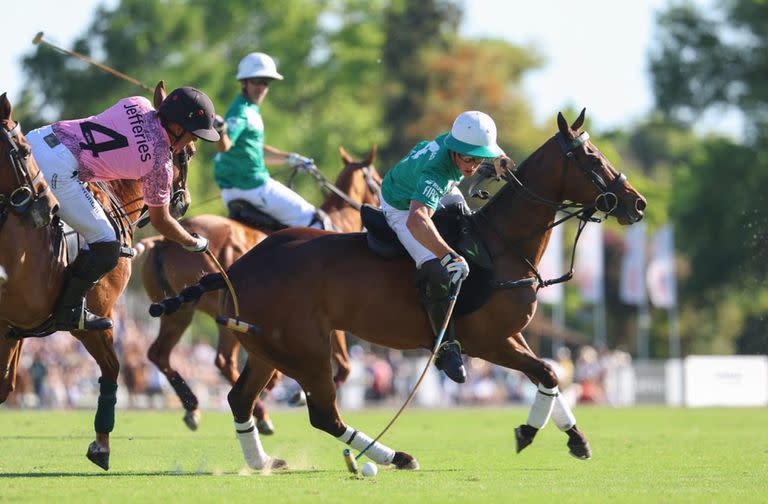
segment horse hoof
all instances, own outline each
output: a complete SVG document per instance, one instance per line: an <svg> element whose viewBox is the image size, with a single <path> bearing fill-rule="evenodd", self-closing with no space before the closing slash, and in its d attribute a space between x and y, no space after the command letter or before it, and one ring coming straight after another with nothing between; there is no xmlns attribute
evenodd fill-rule
<svg viewBox="0 0 768 504"><path fill-rule="evenodd" d="M89 445L86 457L92 462L106 471L109 470L109 463L110 453L109 449L104 449L99 446L95 440Z"/></svg>
<svg viewBox="0 0 768 504"><path fill-rule="evenodd" d="M286 470L289 468L287 463L285 460L277 458L271 458L268 464L268 468L271 470Z"/></svg>
<svg viewBox="0 0 768 504"><path fill-rule="evenodd" d="M259 434L264 435L270 435L274 434L274 427L272 421L268 418L265 417L256 421L256 426Z"/></svg>
<svg viewBox="0 0 768 504"><path fill-rule="evenodd" d="M198 410L187 410L183 418L184 423L190 430L195 431L198 429L200 422L201 416L201 412Z"/></svg>
<svg viewBox="0 0 768 504"><path fill-rule="evenodd" d="M525 435L520 427L516 427L514 433L515 431L516 447L516 453L519 453L533 442L534 438Z"/></svg>
<svg viewBox="0 0 768 504"><path fill-rule="evenodd" d="M569 453L574 457L581 460L586 460L590 459L592 455L590 447L588 442L575 442L573 443L569 441L567 445L569 449Z"/></svg>
<svg viewBox="0 0 768 504"><path fill-rule="evenodd" d="M288 402L289 406L294 407L299 407L307 405L307 400L306 395L303 389L299 389L296 393L292 395Z"/></svg>
<svg viewBox="0 0 768 504"><path fill-rule="evenodd" d="M412 456L404 452L396 452L392 462L396 467L397 469L408 470L418 470L420 467L418 461Z"/></svg>

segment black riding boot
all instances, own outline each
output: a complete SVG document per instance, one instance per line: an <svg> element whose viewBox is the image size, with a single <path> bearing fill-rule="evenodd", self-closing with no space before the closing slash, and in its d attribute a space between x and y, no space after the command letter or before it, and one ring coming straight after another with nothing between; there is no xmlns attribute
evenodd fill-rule
<svg viewBox="0 0 768 504"><path fill-rule="evenodd" d="M100 242L89 244L89 249L81 250L74 262L70 264L65 275L65 284L54 309L53 316L56 330L68 331L79 330L105 330L113 327L112 320L95 315L85 308L85 297L87 293L105 273L109 272L118 263L120 246L118 241L113 242Z"/></svg>
<svg viewBox="0 0 768 504"><path fill-rule="evenodd" d="M450 303L449 297L452 285L439 259L434 259L424 263L420 269L420 277L419 281L421 293L421 300L428 315L435 338L438 337ZM444 372L449 378L458 383L464 383L466 379L466 372L461 355L461 346L456 338L453 321L450 319L441 346L438 350L435 362L436 367Z"/></svg>
<svg viewBox="0 0 768 504"><path fill-rule="evenodd" d="M59 298L53 314L56 330L64 331L85 330L105 330L114 327L111 320L93 314L85 308L85 294L96 284L71 275L66 283Z"/></svg>

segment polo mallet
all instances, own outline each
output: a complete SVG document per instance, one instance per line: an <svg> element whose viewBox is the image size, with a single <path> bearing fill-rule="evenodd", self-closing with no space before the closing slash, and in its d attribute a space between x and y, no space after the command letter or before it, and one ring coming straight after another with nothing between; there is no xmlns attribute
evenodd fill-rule
<svg viewBox="0 0 768 504"><path fill-rule="evenodd" d="M210 249L206 249L205 253L207 254L209 258L213 261L216 266L221 274L227 286L233 301L233 305L236 319L238 322L240 316L238 299L232 284L225 269L222 266Z"/></svg>
<svg viewBox="0 0 768 504"><path fill-rule="evenodd" d="M357 475L358 469L357 461L383 436L399 417L415 396L418 389L435 358L436 354L440 347L452 315L464 279L460 279L456 285L454 294L451 296L449 305L443 322L429 359L424 369L409 395L399 410L385 427L358 455L353 456L349 448L343 450L343 456L349 472Z"/></svg>
<svg viewBox="0 0 768 504"><path fill-rule="evenodd" d="M35 45L42 43L56 50L79 59L97 67L102 70L140 87L150 93L154 91L149 87L137 80L105 65L97 62L86 56L77 52L59 47L49 42L43 38L44 34L43 32L39 32L34 38L32 42Z"/></svg>

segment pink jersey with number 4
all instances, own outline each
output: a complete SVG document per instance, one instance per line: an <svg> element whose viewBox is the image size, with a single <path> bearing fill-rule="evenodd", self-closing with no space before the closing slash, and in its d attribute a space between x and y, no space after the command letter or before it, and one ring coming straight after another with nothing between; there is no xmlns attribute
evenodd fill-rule
<svg viewBox="0 0 768 504"><path fill-rule="evenodd" d="M170 149L170 139L154 109L146 98L136 96L123 99L100 114L82 119L62 121L51 124L57 139L69 149L80 164L78 174L80 181L105 181L123 179L142 180L145 204L152 206L161 206L169 203L173 176L173 167Z"/></svg>

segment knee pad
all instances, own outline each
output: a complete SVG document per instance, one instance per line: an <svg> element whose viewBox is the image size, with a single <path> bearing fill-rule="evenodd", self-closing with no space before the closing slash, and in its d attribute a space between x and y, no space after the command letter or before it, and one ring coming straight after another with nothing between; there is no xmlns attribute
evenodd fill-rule
<svg viewBox="0 0 768 504"><path fill-rule="evenodd" d="M104 275L112 270L117 264L120 254L120 244L117 240L107 242L97 242L89 244L89 249L81 251L73 266L72 271L73 275L85 280L96 282Z"/></svg>

